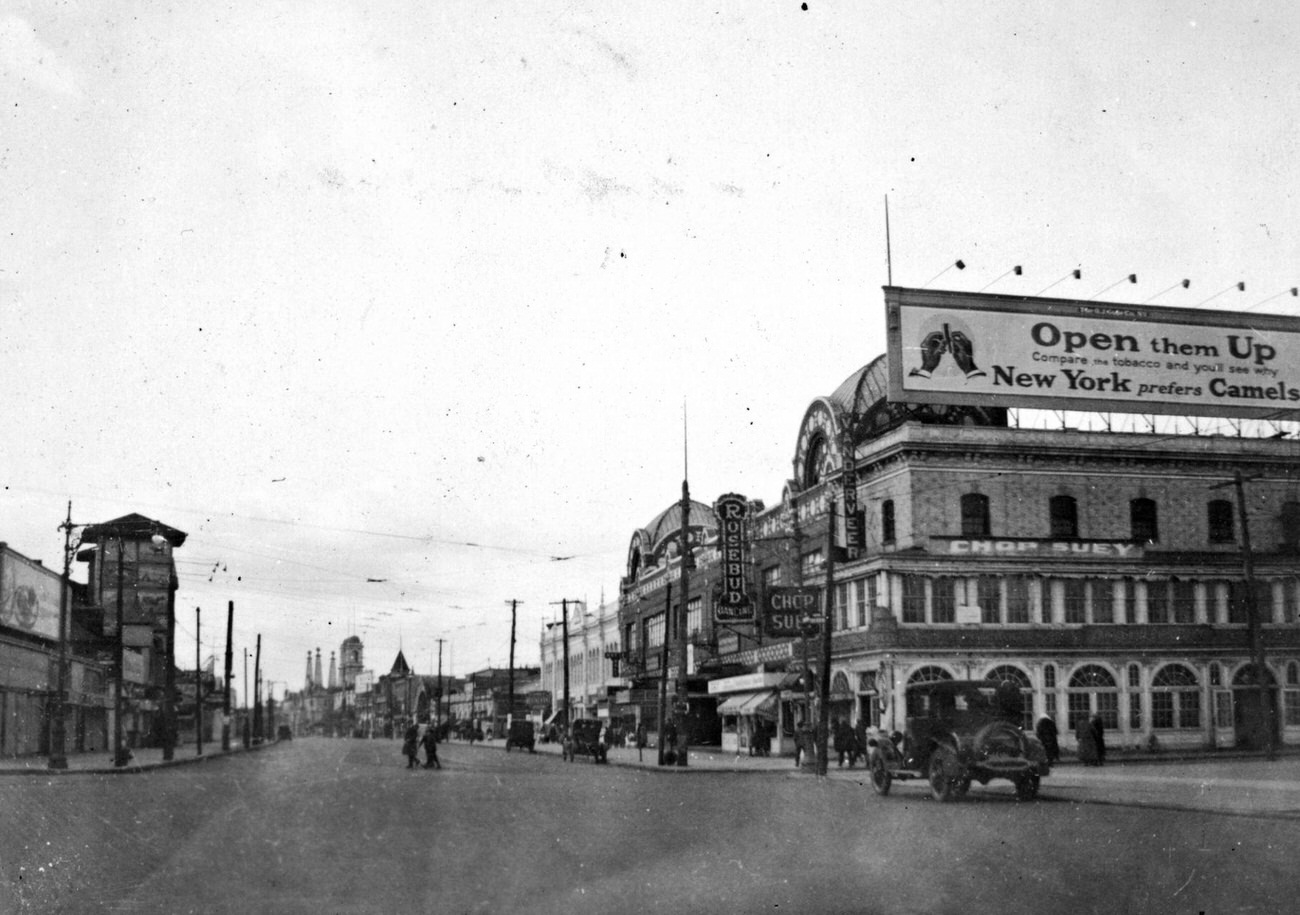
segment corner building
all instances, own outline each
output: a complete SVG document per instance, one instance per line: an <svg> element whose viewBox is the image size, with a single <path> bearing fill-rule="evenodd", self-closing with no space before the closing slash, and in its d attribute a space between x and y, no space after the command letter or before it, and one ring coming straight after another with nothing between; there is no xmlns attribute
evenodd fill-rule
<svg viewBox="0 0 1300 915"><path fill-rule="evenodd" d="M1261 746L1266 737L1253 670L1248 629L1250 596L1258 610L1278 739L1300 742L1300 486L1297 443L1277 439L1010 428L1001 408L896 405L886 399L886 359L881 357L811 404L804 416L783 506L759 518L757 535L784 527L795 513L824 521L828 499L841 499L846 466L857 471L857 501L866 511L863 556L834 569L832 709L892 730L903 726L906 685L928 679L985 678L1018 682L1025 696L1025 726L1043 714L1054 719L1068 746L1078 721L1099 713L1113 743L1123 746ZM1253 595L1246 594L1242 535L1230 482L1238 469L1248 479L1248 524L1253 546ZM759 572L764 583L781 575L771 564ZM806 568L821 567L822 554L804 555Z"/></svg>
<svg viewBox="0 0 1300 915"><path fill-rule="evenodd" d="M798 428L792 471L778 506L750 505L751 594L760 609L766 591L774 586L825 585L829 504L843 504L846 478L851 478L863 517L866 548L853 560L833 556L831 717L891 730L903 728L907 685L925 680L983 678L1018 683L1025 698L1025 727L1044 715L1054 719L1067 749L1079 721L1099 713L1112 747L1262 747L1270 717L1279 743L1300 743L1300 447L1282 438L1013 428L1003 407L892 404L887 398L888 361L882 356L809 405ZM700 718L699 738L741 751L764 729L775 753L793 753L792 728L806 714L802 683L820 678L821 639L766 639L758 626L714 626L712 604L717 576L716 522L700 503L691 504L696 566L686 595L692 718ZM659 667L679 660L662 649L682 595L664 589L680 576L673 535L681 519L670 510L633 538L622 594L621 622L628 660L621 699L652 721ZM1272 717L1263 714L1252 674L1249 609L1252 596L1259 615ZM1245 475L1254 593L1247 594L1241 527L1232 482L1236 470Z"/></svg>

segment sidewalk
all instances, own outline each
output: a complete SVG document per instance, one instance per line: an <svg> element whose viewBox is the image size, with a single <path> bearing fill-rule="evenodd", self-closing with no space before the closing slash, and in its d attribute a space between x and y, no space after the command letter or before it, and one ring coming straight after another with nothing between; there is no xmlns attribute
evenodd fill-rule
<svg viewBox="0 0 1300 915"><path fill-rule="evenodd" d="M266 741L245 749L240 741L232 741L231 751L223 752L219 741L204 745L202 756L198 754L193 743L175 748L172 761L164 760L162 748L139 748L131 750L132 757L126 766L115 767L112 750L67 753L67 769L49 769L49 757L44 755L0 758L0 776L19 775L44 775L59 776L83 774L112 774L139 773L155 769L193 764L249 752L255 752L275 745L277 741Z"/></svg>

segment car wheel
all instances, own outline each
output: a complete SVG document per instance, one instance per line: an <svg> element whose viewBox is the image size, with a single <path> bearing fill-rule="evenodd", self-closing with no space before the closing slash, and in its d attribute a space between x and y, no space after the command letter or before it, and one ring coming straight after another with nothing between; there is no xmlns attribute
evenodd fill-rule
<svg viewBox="0 0 1300 915"><path fill-rule="evenodd" d="M969 777L964 777L958 781L954 787L954 797L959 798L963 797L968 793L973 780Z"/></svg>
<svg viewBox="0 0 1300 915"><path fill-rule="evenodd" d="M872 786L875 792L882 796L887 796L892 785L892 775L886 766L882 757L877 755L870 761L870 775Z"/></svg>
<svg viewBox="0 0 1300 915"><path fill-rule="evenodd" d="M959 778L957 774L958 762L953 752L945 747L938 747L932 753L929 766L928 777L933 797L938 801L946 802L954 798Z"/></svg>
<svg viewBox="0 0 1300 915"><path fill-rule="evenodd" d="M1032 773L1023 777L1016 782L1016 793L1019 800L1025 801L1032 800L1037 796L1040 785L1040 776L1036 773Z"/></svg>

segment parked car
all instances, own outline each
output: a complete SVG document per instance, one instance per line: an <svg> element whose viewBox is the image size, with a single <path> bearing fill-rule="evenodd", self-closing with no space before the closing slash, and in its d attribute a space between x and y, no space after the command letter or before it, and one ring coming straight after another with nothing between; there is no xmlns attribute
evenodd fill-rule
<svg viewBox="0 0 1300 915"><path fill-rule="evenodd" d="M889 735L879 732L868 738L868 761L873 789L880 795L888 795L893 780L926 779L936 800L945 801L964 796L973 780L983 785L995 779L1010 779L1022 801L1036 797L1041 779L1051 773L1045 751L1037 738L1022 731L1022 706L1018 688L1013 684L999 684L992 681L965 681L951 680L918 684L908 688L905 732Z"/></svg>
<svg viewBox="0 0 1300 915"><path fill-rule="evenodd" d="M511 721L506 737L505 748L508 753L512 746L527 750L531 753L535 752L535 729L532 721Z"/></svg>
<svg viewBox="0 0 1300 915"><path fill-rule="evenodd" d="M604 725L599 719L581 719L573 722L562 749L562 757L572 762L577 755L591 756L594 763L607 763L607 747L604 740Z"/></svg>
<svg viewBox="0 0 1300 915"><path fill-rule="evenodd" d="M277 740L291 740L293 735L290 726L286 725L279 725L277 729Z"/></svg>

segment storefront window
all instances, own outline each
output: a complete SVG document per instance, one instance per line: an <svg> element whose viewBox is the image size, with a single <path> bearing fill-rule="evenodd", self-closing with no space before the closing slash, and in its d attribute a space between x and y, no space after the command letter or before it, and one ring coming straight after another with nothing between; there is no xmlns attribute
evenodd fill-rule
<svg viewBox="0 0 1300 915"><path fill-rule="evenodd" d="M1153 727L1157 729L1196 729L1200 727L1200 688L1194 673L1184 665L1172 664L1164 667L1156 674L1152 684L1152 709Z"/></svg>

